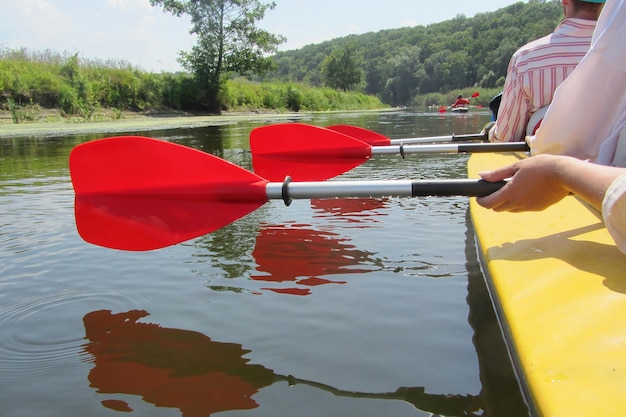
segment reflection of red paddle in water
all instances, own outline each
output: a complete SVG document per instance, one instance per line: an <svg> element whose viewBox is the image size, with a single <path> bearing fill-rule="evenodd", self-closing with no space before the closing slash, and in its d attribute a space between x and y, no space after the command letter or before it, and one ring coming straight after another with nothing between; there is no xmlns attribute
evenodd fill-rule
<svg viewBox="0 0 626 417"><path fill-rule="evenodd" d="M379 210L386 207L389 198L384 197L382 198L352 198L330 199L311 199L311 206L316 212L323 213L327 213L333 216L339 216L346 219L350 222L358 222L362 219L366 219L371 222L376 222L376 216L385 215Z"/></svg>
<svg viewBox="0 0 626 417"><path fill-rule="evenodd" d="M369 393L341 390L325 384L277 374L261 365L249 363L243 356L251 352L239 344L217 342L198 332L162 327L156 324L138 323L139 319L148 316L148 312L136 310L115 314L106 309L85 314L83 320L88 341L82 348L92 356L93 367L89 374L90 385L101 394L128 394L141 396L143 400L159 407L178 408L184 417L206 417L222 411L255 409L259 405L252 398L260 389L280 381L311 386L341 397L402 400L411 403L417 408L433 414L453 416L479 416L482 411L481 398L474 396L427 394L423 387L402 387L393 392L379 393ZM106 399L101 402L105 407L120 411L133 411L124 400Z"/></svg>
<svg viewBox="0 0 626 417"><path fill-rule="evenodd" d="M292 282L305 287L287 288L263 288L275 292L296 295L310 295L310 287L325 284L345 284L345 281L335 281L322 277L337 274L372 272L371 269L351 267L356 265L365 263L372 264L371 253L359 250L354 246L346 243L350 240L332 232L316 230L307 225L264 225L256 236L256 244L252 254L258 265L256 270L267 274L251 276L256 280L274 282Z"/></svg>
<svg viewBox="0 0 626 417"><path fill-rule="evenodd" d="M157 406L179 408L185 417L206 416L220 411L257 408L258 404L251 398L260 389L274 382L273 372L260 365L249 364L243 357L247 352L239 344L217 343L200 333L175 329L162 328L157 325L139 323L135 321L149 314L144 311L133 311L112 315L110 311L96 311L86 315L83 320L89 342L83 348L94 357L94 367L89 374L90 383L100 393L122 393L140 395L144 400ZM120 402L108 402L110 406L120 407Z"/></svg>

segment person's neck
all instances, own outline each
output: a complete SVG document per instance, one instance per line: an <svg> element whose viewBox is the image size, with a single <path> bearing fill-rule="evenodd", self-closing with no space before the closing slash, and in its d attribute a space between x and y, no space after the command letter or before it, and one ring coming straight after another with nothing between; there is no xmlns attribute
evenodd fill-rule
<svg viewBox="0 0 626 417"><path fill-rule="evenodd" d="M597 21L598 18L599 17L594 14L586 13L577 13L577 14L570 16L565 17L568 18L573 18L580 19L584 20Z"/></svg>
<svg viewBox="0 0 626 417"><path fill-rule="evenodd" d="M579 9L577 10L570 10L572 11L565 10L565 18L574 18L578 19L587 20L597 21L601 10L600 8L598 11L586 9Z"/></svg>

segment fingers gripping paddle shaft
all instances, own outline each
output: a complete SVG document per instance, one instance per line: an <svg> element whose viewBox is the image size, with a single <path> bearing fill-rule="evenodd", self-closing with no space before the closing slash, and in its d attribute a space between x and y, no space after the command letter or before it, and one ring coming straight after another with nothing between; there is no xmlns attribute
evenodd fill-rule
<svg viewBox="0 0 626 417"><path fill-rule="evenodd" d="M390 139L381 134L364 128L348 125L333 125L326 128L342 133L362 141L372 146L383 146L409 144L431 143L448 142L458 142L479 140L484 141L488 141L487 134L466 134L458 135L438 136L414 138L406 138Z"/></svg>
<svg viewBox="0 0 626 417"><path fill-rule="evenodd" d="M76 146L70 156L70 171L75 191L75 212L77 227L81 236L88 242L109 248L137 251L157 249L172 245L209 233L230 223L261 206L270 199L281 199L288 203L293 199L348 197L419 196L481 196L490 194L503 186L505 182L491 183L476 179L403 181L292 182L288 178L281 182L270 182L236 165L206 153L167 142L148 138L127 136L89 142Z"/></svg>
<svg viewBox="0 0 626 417"><path fill-rule="evenodd" d="M375 155L401 155L431 153L507 152L529 150L524 142L500 143L415 145L382 146L372 146L352 137L330 129L298 123L271 125L255 129L251 133L250 144L254 169L257 174L272 181L281 181L288 175L295 181L314 181L325 180L344 173L365 162Z"/></svg>

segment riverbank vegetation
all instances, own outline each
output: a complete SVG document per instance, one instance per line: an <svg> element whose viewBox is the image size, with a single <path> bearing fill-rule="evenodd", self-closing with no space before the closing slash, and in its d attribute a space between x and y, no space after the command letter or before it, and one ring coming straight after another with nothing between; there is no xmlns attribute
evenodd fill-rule
<svg viewBox="0 0 626 417"><path fill-rule="evenodd" d="M264 18L266 13L276 7L275 2L265 3L261 0L149 0L152 6L162 7L164 12L180 17L186 15L190 17L191 23L190 33L196 37L196 44L188 51L179 52L179 63L193 75L197 90L209 113L220 114L222 109L220 97L224 92L227 83L233 75L262 75L275 66L271 55L277 52L278 45L286 41L285 37L271 33L259 27L257 23Z"/></svg>
<svg viewBox="0 0 626 417"><path fill-rule="evenodd" d="M554 0L530 0L526 3L520 2L494 12L479 14L472 18L461 16L442 23L353 35L277 54L271 57L275 65L262 75L245 72L227 71L218 95L209 104L203 83L194 72L160 73L147 72L121 61L84 59L77 53L0 48L0 110L10 113L12 123L41 119L39 109L58 109L58 116L80 120L96 120L100 117L121 118L128 111L138 112L165 109L192 114L208 114L217 105L220 111L326 111L372 109L401 106L419 107L451 104L459 93L468 96L478 90L481 96L472 101L472 105L487 106L488 100L501 91L508 62L513 52L524 43L552 32L562 16L561 2Z"/></svg>
<svg viewBox="0 0 626 417"><path fill-rule="evenodd" d="M167 109L194 114L206 114L206 107L197 93L194 78L188 73L151 73L139 70L124 62L83 60L76 54L71 55L52 51L9 50L0 50L0 108L10 111L14 122L35 121L41 113L38 109L58 109L61 116L92 120L106 114L108 118L120 118L124 111L140 112L157 109ZM302 83L290 82L252 82L243 78L235 78L228 81L219 98L223 110L240 111L252 111L261 109L278 112L371 109L386 107L379 99L360 92L344 92L329 88L315 88Z"/></svg>

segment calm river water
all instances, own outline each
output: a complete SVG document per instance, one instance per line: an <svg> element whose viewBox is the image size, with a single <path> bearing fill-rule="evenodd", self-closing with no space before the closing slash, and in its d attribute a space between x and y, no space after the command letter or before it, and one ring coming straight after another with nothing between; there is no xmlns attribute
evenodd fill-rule
<svg viewBox="0 0 626 417"><path fill-rule="evenodd" d="M111 134L0 139L0 415L6 417L113 416L117 415L206 417L210 415L291 417L352 416L527 416L485 288L475 251L467 198L394 198L351 200L297 200L287 208L282 201L271 201L247 216L211 234L154 252L127 252L86 244L77 234L73 213L74 197L68 169L68 155L75 145ZM316 125L350 124L374 130L392 138L477 133L489 119L487 111L458 115L405 110L396 112L303 115L296 120ZM133 133L158 138L200 149L252 169L248 141L251 128L277 122L269 119L210 127ZM465 178L467 155L408 155L406 161L394 156L376 157L344 175L340 179Z"/></svg>

